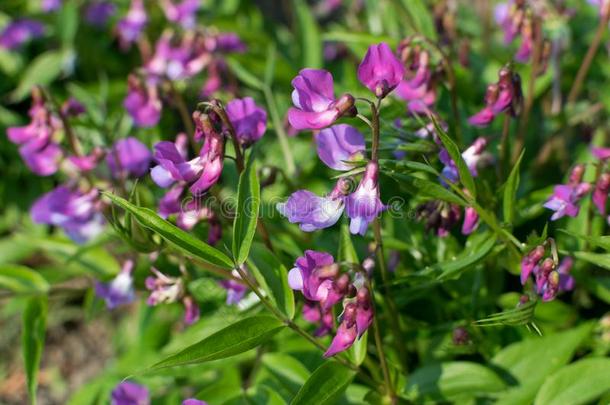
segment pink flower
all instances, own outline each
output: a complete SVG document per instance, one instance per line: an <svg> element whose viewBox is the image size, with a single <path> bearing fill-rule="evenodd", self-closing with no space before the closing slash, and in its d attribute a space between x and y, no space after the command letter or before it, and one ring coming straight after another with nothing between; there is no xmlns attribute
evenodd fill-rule
<svg viewBox="0 0 610 405"><path fill-rule="evenodd" d="M365 56L358 68L358 79L363 84L379 98L383 98L399 84L405 75L405 69L402 63L396 56L391 49L386 43L381 43L369 47Z"/></svg>

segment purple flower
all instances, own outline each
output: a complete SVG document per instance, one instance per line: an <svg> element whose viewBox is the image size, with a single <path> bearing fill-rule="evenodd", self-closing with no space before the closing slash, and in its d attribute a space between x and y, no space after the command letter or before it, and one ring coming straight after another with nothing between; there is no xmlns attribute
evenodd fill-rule
<svg viewBox="0 0 610 405"><path fill-rule="evenodd" d="M242 146L246 147L251 145L262 137L266 130L267 118L267 114L265 110L255 104L254 100L250 96L242 99L232 99L226 106L226 111L229 119L235 130L238 140Z"/></svg>
<svg viewBox="0 0 610 405"><path fill-rule="evenodd" d="M229 33L220 33L215 36L208 47L211 52L236 53L242 53L246 51L247 47L236 33L227 32Z"/></svg>
<svg viewBox="0 0 610 405"><path fill-rule="evenodd" d="M16 20L8 24L0 34L0 47L10 50L15 49L34 38L41 37L44 33L44 26L38 21L27 19L19 19L21 20Z"/></svg>
<svg viewBox="0 0 610 405"><path fill-rule="evenodd" d="M346 213L351 220L350 225L350 233L355 234L365 235L369 223L373 221L385 208L380 200L379 195L378 176L379 170L378 163L371 161L367 165L363 176L355 192L349 195L346 200Z"/></svg>
<svg viewBox="0 0 610 405"><path fill-rule="evenodd" d="M352 346L355 340L358 335L358 331L356 319L357 308L355 304L351 303L348 303L345 308L342 316L342 320L336 334L327 350L324 354L324 357L330 357L348 349L348 348Z"/></svg>
<svg viewBox="0 0 610 405"><path fill-rule="evenodd" d="M300 190L292 194L285 203L278 203L276 207L280 214L288 218L291 223L298 223L301 230L309 232L329 227L335 224L342 215L344 208L344 202L348 184L346 179L340 179L332 191L326 197L321 197L307 190Z"/></svg>
<svg viewBox="0 0 610 405"><path fill-rule="evenodd" d="M432 107L436 100L436 90L435 82L429 64L430 57L428 51L421 49L419 44L414 44L408 39L400 43L398 49L398 53L406 67L404 79L398 85L396 89L395 94L400 98L407 101L407 107L409 112L419 114L428 113Z"/></svg>
<svg viewBox="0 0 610 405"><path fill-rule="evenodd" d="M555 186L553 194L543 206L556 212L551 216L551 220L556 220L566 215L573 217L577 216L579 212L579 202L591 189L590 183L580 182L584 173L584 165L576 165L570 176L569 184Z"/></svg>
<svg viewBox="0 0 610 405"><path fill-rule="evenodd" d="M159 142L154 145L154 160L159 164L151 170L151 175L156 184L163 188L168 187L175 182L184 182L188 183L196 180L203 170L203 165L202 158L199 156L189 161L186 160L187 153L186 146L186 135L180 133L176 139L175 143L164 141Z"/></svg>
<svg viewBox="0 0 610 405"><path fill-rule="evenodd" d="M111 397L111 405L149 405L150 403L149 392L147 388L141 385L126 381L117 385L112 392Z"/></svg>
<svg viewBox="0 0 610 405"><path fill-rule="evenodd" d="M204 67L210 63L211 57L205 37L199 33L193 32L189 32L179 35L170 30L165 30L155 45L155 52L152 58L146 63L145 68L150 77L155 80L165 77L171 80L177 80L190 78L202 71Z"/></svg>
<svg viewBox="0 0 610 405"><path fill-rule="evenodd" d="M124 18L120 20L117 26L117 30L122 49L127 49L128 47L139 39L148 21L148 17L144 5L144 0L132 0L129 11Z"/></svg>
<svg viewBox="0 0 610 405"><path fill-rule="evenodd" d="M357 291L356 300L357 304L356 313L356 323L357 327L358 337L361 337L368 328L372 323L374 315L372 303L370 298L370 294L367 288L364 287Z"/></svg>
<svg viewBox="0 0 610 405"><path fill-rule="evenodd" d="M105 153L101 148L97 147L88 155L78 156L70 156L66 159L78 171L83 172L87 172L93 170L97 165L103 157Z"/></svg>
<svg viewBox="0 0 610 405"><path fill-rule="evenodd" d="M315 136L317 147L318 157L329 167L336 170L345 171L352 169L354 167L348 163L350 162L364 159L365 145L364 136L355 128L346 124L338 124L322 130Z"/></svg>
<svg viewBox="0 0 610 405"><path fill-rule="evenodd" d="M591 152L593 156L600 160L604 161L610 158L610 148L596 147L591 147Z"/></svg>
<svg viewBox="0 0 610 405"><path fill-rule="evenodd" d="M334 319L332 309L322 312L321 308L319 303L305 299L304 305L302 311L304 319L311 323L319 324L319 326L314 333L314 336L318 337L327 335L332 329L334 325Z"/></svg>
<svg viewBox="0 0 610 405"><path fill-rule="evenodd" d="M135 263L131 260L128 260L123 263L123 267L117 276L110 283L103 283L96 281L95 286L95 292L98 297L104 299L109 310L129 303L133 301L135 297L133 286L133 280L132 271Z"/></svg>
<svg viewBox="0 0 610 405"><path fill-rule="evenodd" d="M427 231L434 230L439 237L447 237L451 228L458 222L461 217L461 207L455 204L451 204L440 200L431 200L417 207L416 212L417 219L426 221L425 226Z"/></svg>
<svg viewBox="0 0 610 405"><path fill-rule="evenodd" d="M605 215L606 211L606 203L610 189L610 173L602 173L598 179L593 193L592 200L601 215Z"/></svg>
<svg viewBox="0 0 610 405"><path fill-rule="evenodd" d="M195 25L196 14L199 7L199 0L183 0L175 2L172 0L161 0L160 4L164 12L167 19L172 22L180 24L184 28L193 28Z"/></svg>
<svg viewBox="0 0 610 405"><path fill-rule="evenodd" d="M462 234L467 235L471 234L478 226L479 222L479 217L477 211L472 207L466 207L464 214L464 221L462 227Z"/></svg>
<svg viewBox="0 0 610 405"><path fill-rule="evenodd" d="M513 116L517 115L521 109L522 97L520 76L509 69L510 68L503 67L499 73L499 79L497 83L489 85L485 96L485 100L486 106L476 114L470 117L468 121L471 125L481 127L489 125L497 115L506 112Z"/></svg>
<svg viewBox="0 0 610 405"><path fill-rule="evenodd" d="M74 97L70 97L61 105L61 110L63 114L69 117L75 117L85 113L87 108Z"/></svg>
<svg viewBox="0 0 610 405"><path fill-rule="evenodd" d="M134 121L134 124L139 127L151 127L157 124L161 116L162 104L159 96L157 87L153 84L145 83L140 79L134 75L130 75L128 81L128 94L124 101L124 106Z"/></svg>
<svg viewBox="0 0 610 405"><path fill-rule="evenodd" d="M96 27L101 27L105 26L110 18L115 14L116 10L116 6L112 2L108 1L101 0L99 1L94 1L88 4L86 8L85 15L85 20L90 24Z"/></svg>
<svg viewBox="0 0 610 405"><path fill-rule="evenodd" d="M345 114L352 111L354 107L354 98L348 94L343 95L339 99L335 99L334 92L334 87L332 75L328 71L315 69L303 69L299 73L292 81L294 89L292 93L292 100L295 107L290 108L288 112L288 118L291 125L295 128L300 130L307 129L321 129L331 125L340 117Z"/></svg>
<svg viewBox="0 0 610 405"><path fill-rule="evenodd" d="M358 68L358 79L363 84L379 98L383 98L399 84L405 75L405 69L402 63L396 56L391 49L386 43L381 43L369 47L365 56Z"/></svg>
<svg viewBox="0 0 610 405"><path fill-rule="evenodd" d="M330 284L325 282L332 282L332 279L338 275L338 267L334 262L334 258L328 253L310 250L306 250L303 256L298 258L295 262L295 267L291 269L288 275L288 281L291 288L302 292L305 298L311 301L321 301L327 297Z"/></svg>
<svg viewBox="0 0 610 405"><path fill-rule="evenodd" d="M212 122L209 116L195 112L193 115L196 125L196 131L195 138L199 139L204 136L204 143L200 153L203 165L203 172L199 179L192 184L190 188L191 193L197 196L207 192L210 187L217 183L222 172L224 161L224 140L222 135L215 128L216 124Z"/></svg>
<svg viewBox="0 0 610 405"><path fill-rule="evenodd" d="M99 196L97 190L92 190L86 193L84 193L77 189L73 189L67 186L62 185L40 197L34 204L31 209L32 220L37 223L59 226L64 230L69 237L77 243L84 243L102 232L105 223L103 215L99 211Z"/></svg>
<svg viewBox="0 0 610 405"><path fill-rule="evenodd" d="M200 317L200 310L198 305L195 301L191 296L187 295L182 299L185 310L184 321L186 325L191 325L198 321Z"/></svg>
<svg viewBox="0 0 610 405"><path fill-rule="evenodd" d="M559 276L559 291L569 291L573 290L575 285L575 281L570 272L573 265L573 260L571 256L567 256L562 259L557 269Z"/></svg>
<svg viewBox="0 0 610 405"><path fill-rule="evenodd" d="M182 405L208 405L207 402L195 399L196 398L191 398L184 400L182 403Z"/></svg>
<svg viewBox="0 0 610 405"><path fill-rule="evenodd" d="M131 177L140 177L147 173L151 162L152 156L148 148L136 138L132 137L127 137L116 142L106 156L106 161L114 178Z"/></svg>
<svg viewBox="0 0 610 405"><path fill-rule="evenodd" d="M62 4L62 0L41 0L41 10L44 12L49 12L54 11L60 8Z"/></svg>
<svg viewBox="0 0 610 405"><path fill-rule="evenodd" d="M521 262L521 272L520 279L522 285L525 285L529 277L539 264L546 252L544 246L540 245L533 250L525 256L523 258Z"/></svg>
<svg viewBox="0 0 610 405"><path fill-rule="evenodd" d="M245 284L236 280L229 279L227 280L222 280L218 283L227 291L226 304L230 305L234 305L240 302L243 298L247 292L247 288ZM238 279L242 279L239 274L236 270L233 270L232 275Z"/></svg>
<svg viewBox="0 0 610 405"><path fill-rule="evenodd" d="M170 277L162 273L154 268L150 268L155 277L150 276L146 278L145 283L146 288L152 292L147 300L147 304L151 306L155 306L161 303L173 303L181 300L185 309L184 321L187 325L191 325L198 320L200 314L198 305L192 297L187 294L183 278L179 277Z"/></svg>
<svg viewBox="0 0 610 405"><path fill-rule="evenodd" d="M484 150L487 145L487 139L483 137L479 137L462 153L462 157L473 177L478 176L478 166L485 160L489 159L489 155L484 153ZM446 149L442 148L439 154L439 158L445 165L441 173L441 182L444 183L444 179L446 179L453 183L457 182L459 179L459 175L456 164L449 155Z"/></svg>
<svg viewBox="0 0 610 405"><path fill-rule="evenodd" d="M409 112L419 114L424 114L430 112L431 107L433 106L436 100L436 89L425 83L415 88L409 86L405 80L396 87L396 96L406 101L407 101L407 107Z"/></svg>

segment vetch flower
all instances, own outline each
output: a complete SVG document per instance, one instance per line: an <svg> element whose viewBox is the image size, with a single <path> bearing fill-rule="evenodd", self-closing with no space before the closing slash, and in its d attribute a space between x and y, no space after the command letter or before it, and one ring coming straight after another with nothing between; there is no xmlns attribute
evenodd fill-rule
<svg viewBox="0 0 610 405"><path fill-rule="evenodd" d="M161 115L162 105L157 86L150 83L146 83L141 79L134 75L130 75L128 79L128 93L124 101L124 106L133 120L135 125L139 127L151 127L157 124Z"/></svg>
<svg viewBox="0 0 610 405"><path fill-rule="evenodd" d="M61 0L41 0L41 10L44 12L49 12L57 10L61 8L62 2Z"/></svg>
<svg viewBox="0 0 610 405"><path fill-rule="evenodd" d="M462 234L467 235L471 234L478 226L479 222L479 216L476 210L472 207L466 207L464 211L464 221L462 227Z"/></svg>
<svg viewBox="0 0 610 405"><path fill-rule="evenodd" d="M356 308L356 322L358 337L361 337L371 324L372 324L374 313L369 291L366 287L362 287L357 293L356 298L357 307Z"/></svg>
<svg viewBox="0 0 610 405"><path fill-rule="evenodd" d="M191 160L187 161L187 139L185 134L179 134L175 142L163 141L159 142L154 145L154 152L153 159L159 164L151 169L151 176L154 182L161 187L165 188L170 186L175 182L184 182L189 183L195 181L199 176L203 170L203 165L202 158L199 156Z"/></svg>
<svg viewBox="0 0 610 405"><path fill-rule="evenodd" d="M106 161L114 178L131 177L140 177L148 172L152 156L148 148L136 138L132 137L127 137L116 142L108 152L106 156Z"/></svg>
<svg viewBox="0 0 610 405"><path fill-rule="evenodd" d="M568 184L555 186L551 196L543 206L556 212L551 217L552 222L566 215L573 217L577 216L579 212L579 202L591 189L591 184L584 182L580 182L584 173L584 165L577 165L573 170Z"/></svg>
<svg viewBox="0 0 610 405"><path fill-rule="evenodd" d="M166 17L169 21L180 24L184 28L194 28L196 21L196 14L199 8L199 0L180 0L176 1L170 0L161 0L160 3Z"/></svg>
<svg viewBox="0 0 610 405"><path fill-rule="evenodd" d="M334 258L328 253L309 250L305 250L304 256L297 258L294 268L289 271L288 278L289 284L292 289L301 291L306 299L313 301L319 301L326 297L328 293L329 283L324 284L325 281L331 281L338 273L338 267L334 262Z"/></svg>
<svg viewBox="0 0 610 405"><path fill-rule="evenodd" d="M404 66L406 66L404 79L400 82L396 88L395 93L397 97L407 101L407 108L410 113L422 114L429 113L436 100L436 80L429 65L430 56L427 50L421 48L420 44L414 44L411 38L401 41L397 51Z"/></svg>
<svg viewBox="0 0 610 405"><path fill-rule="evenodd" d="M146 288L152 292L147 300L147 304L151 306L155 306L161 303L173 303L181 300L185 309L184 320L185 324L190 325L198 320L200 313L199 308L196 302L191 296L187 294L185 285L182 277L171 277L162 273L153 267L151 270L155 277L150 276L146 278L145 283Z"/></svg>
<svg viewBox="0 0 610 405"><path fill-rule="evenodd" d="M145 69L149 76L152 80L159 81L163 78L171 80L176 80L187 79L202 71L211 61L211 56L206 43L206 38L201 34L195 31L188 31L179 35L170 30L165 30L157 41L154 54L150 60L145 64Z"/></svg>
<svg viewBox="0 0 610 405"><path fill-rule="evenodd" d="M381 43L369 47L365 56L358 68L358 79L363 84L379 98L383 98L399 84L405 75L405 69L402 63L386 43Z"/></svg>
<svg viewBox="0 0 610 405"><path fill-rule="evenodd" d="M133 286L133 278L132 274L134 263L132 260L126 260L123 264L122 268L118 275L109 283L102 283L96 280L95 287L95 292L98 297L104 299L109 310L129 303L133 301L135 297Z"/></svg>
<svg viewBox="0 0 610 405"><path fill-rule="evenodd" d="M546 253L546 249L543 245L539 245L533 250L525 256L523 258L521 262L521 271L520 280L522 285L526 285L525 284Z"/></svg>
<svg viewBox="0 0 610 405"><path fill-rule="evenodd" d="M471 125L481 127L489 125L498 114L507 113L512 116L516 116L520 113L522 101L523 101L520 76L509 68L503 67L499 73L499 79L497 83L489 85L485 96L485 100L486 106L477 113L469 118L468 121Z"/></svg>
<svg viewBox="0 0 610 405"><path fill-rule="evenodd" d="M296 77L291 81L294 88L292 95L292 100L295 107L290 108L288 112L288 118L291 125L295 128L300 130L307 129L322 129L332 124L340 117L346 114L353 114L354 110L354 100L353 96L346 94L335 100L334 91L334 87L332 75L328 71L316 69L302 69Z"/></svg>
<svg viewBox="0 0 610 405"><path fill-rule="evenodd" d="M266 131L267 119L267 114L265 110L255 104L254 100L250 97L246 97L242 99L234 99L227 103L226 108L226 113L234 128L240 144L244 147L248 147L260 139Z"/></svg>
<svg viewBox="0 0 610 405"><path fill-rule="evenodd" d="M15 49L34 38L40 37L45 33L44 26L40 22L28 19L20 19L9 23L0 34L0 48L11 50Z"/></svg>
<svg viewBox="0 0 610 405"><path fill-rule="evenodd" d="M196 196L203 194L218 181L222 172L224 161L224 140L222 135L217 128L219 124L218 120L214 117L196 111L193 115L196 126L195 140L205 137L203 146L200 153L203 165L203 171L201 177L190 186L191 193Z"/></svg>
<svg viewBox="0 0 610 405"><path fill-rule="evenodd" d="M331 357L347 349L352 346L358 335L358 331L356 319L357 308L355 304L349 302L345 307L342 317L341 323L328 349L324 354L326 358Z"/></svg>
<svg viewBox="0 0 610 405"><path fill-rule="evenodd" d="M490 156L491 155L483 153L487 144L487 139L483 137L479 137L462 153L462 157L473 177L478 176L478 168L484 161L489 160ZM453 183L457 182L459 179L459 175L456 164L450 156L445 148L442 148L439 154L439 158L445 165L441 173L441 181L443 184L445 179L446 179Z"/></svg>
<svg viewBox="0 0 610 405"><path fill-rule="evenodd" d="M323 312L319 303L305 299L304 305L302 311L304 319L311 323L319 324L318 328L313 332L314 336L319 337L324 336L331 332L334 325L334 319L332 309Z"/></svg>
<svg viewBox="0 0 610 405"><path fill-rule="evenodd" d="M228 305L235 305L241 301L245 295L247 291L247 286L242 282L236 280L230 279L222 280L219 282L220 286L224 288L227 292L226 303ZM237 279L241 279L241 277L237 271L233 270L231 274Z"/></svg>
<svg viewBox="0 0 610 405"><path fill-rule="evenodd" d="M111 396L111 405L150 405L149 390L144 386L134 383L128 381L124 381L117 385L113 390Z"/></svg>
<svg viewBox="0 0 610 405"><path fill-rule="evenodd" d="M117 26L117 30L121 46L123 49L127 49L132 44L136 42L140 37L148 21L148 17L144 5L144 0L132 0L128 12L124 18L120 20Z"/></svg>
<svg viewBox="0 0 610 405"><path fill-rule="evenodd" d="M599 177L596 183L594 191L593 190L592 200L601 215L605 215L606 211L606 205L608 194L610 191L610 173L602 173Z"/></svg>
<svg viewBox="0 0 610 405"><path fill-rule="evenodd" d="M348 163L354 161L363 160L366 147L364 137L356 128L346 124L338 124L331 127L321 130L315 137L318 155L321 160L329 167L336 170L345 171L352 169L354 167Z"/></svg>
<svg viewBox="0 0 610 405"><path fill-rule="evenodd" d="M381 203L378 182L379 167L377 162L370 161L367 165L363 176L356 190L346 198L346 214L351 219L350 224L350 233L363 235L365 234L369 223L373 221L386 207Z"/></svg>
<svg viewBox="0 0 610 405"><path fill-rule="evenodd" d="M208 403L204 401L199 400L194 398L190 398L185 400L182 402L182 405L208 405Z"/></svg>
<svg viewBox="0 0 610 405"><path fill-rule="evenodd" d="M94 1L90 3L86 6L85 16L85 20L91 25L95 27L103 27L107 24L109 19L115 14L116 10L116 6L110 1L101 0L99 1Z"/></svg>

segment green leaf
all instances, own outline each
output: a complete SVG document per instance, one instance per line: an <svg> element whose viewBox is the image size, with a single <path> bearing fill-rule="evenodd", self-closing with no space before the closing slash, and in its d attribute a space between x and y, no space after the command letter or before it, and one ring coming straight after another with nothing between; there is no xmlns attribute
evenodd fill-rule
<svg viewBox="0 0 610 405"><path fill-rule="evenodd" d="M438 123L438 121L433 116L429 116L432 120L438 135L451 158L456 165L459 175L460 181L469 192L472 199L476 201L476 186L474 180L466 163L463 158L461 153L458 147Z"/></svg>
<svg viewBox="0 0 610 405"><path fill-rule="evenodd" d="M588 262L594 265L605 269L610 270L610 255L606 254L586 252L584 251L578 251L571 254L577 259L583 260Z"/></svg>
<svg viewBox="0 0 610 405"><path fill-rule="evenodd" d="M438 199L463 206L467 206L468 205L463 199L437 183L424 179L399 173L384 173L386 174L407 188L413 190L412 192L416 194L434 199Z"/></svg>
<svg viewBox="0 0 610 405"><path fill-rule="evenodd" d="M247 351L256 347L265 342L286 326L276 318L264 315L248 317L239 321L207 337L195 344L190 346L175 354L168 357L152 366L149 370L156 370L165 368L192 364L196 364L230 357Z"/></svg>
<svg viewBox="0 0 610 405"><path fill-rule="evenodd" d="M535 400L535 405L562 405L567 404L574 405L587 404L599 397L610 390L610 358L588 358L569 365L561 369L545 380Z"/></svg>
<svg viewBox="0 0 610 405"><path fill-rule="evenodd" d="M402 3L406 9L410 17L409 22L411 21L413 30L417 33L419 33L431 40L436 40L436 32L432 16L425 3L423 0L402 0Z"/></svg>
<svg viewBox="0 0 610 405"><path fill-rule="evenodd" d="M290 404L292 405L311 404L322 405L335 403L343 393L354 377L355 372L346 368L337 362L329 361L323 364L317 369L313 373L301 388Z"/></svg>
<svg viewBox="0 0 610 405"><path fill-rule="evenodd" d="M368 331L366 331L361 337L356 340L349 350L349 355L355 365L361 365L364 361L366 357L367 353Z"/></svg>
<svg viewBox="0 0 610 405"><path fill-rule="evenodd" d="M295 0L293 4L299 29L300 47L303 53L303 58L301 66L308 68L322 68L322 41L319 29L315 18L311 12L310 7L302 0Z"/></svg>
<svg viewBox="0 0 610 405"><path fill-rule="evenodd" d="M530 300L516 308L493 314L487 317L474 322L474 326L487 327L503 325L508 325L512 326L529 324L533 321L535 309L537 301L531 298Z"/></svg>
<svg viewBox="0 0 610 405"><path fill-rule="evenodd" d="M491 359L491 364L509 373L512 378L516 379L519 385L511 388L500 396L498 404L508 405L531 404L540 386L546 377L558 370L570 361L577 349L590 334L592 325L589 323L565 332L552 334L542 337L534 337L511 344L500 351ZM532 370L537 370L533 374Z"/></svg>
<svg viewBox="0 0 610 405"><path fill-rule="evenodd" d="M141 208L134 205L122 198L107 192L102 193L112 201L112 202L133 215L136 220L143 226L150 229L175 246L182 251L190 255L212 264L225 268L232 269L233 263L230 258L220 251L203 242L192 235L173 225L167 221L161 218L154 212L147 208Z"/></svg>
<svg viewBox="0 0 610 405"><path fill-rule="evenodd" d="M260 205L260 186L255 167L253 153L251 153L248 163L244 171L241 173L238 186L237 207L234 222L232 250L235 261L240 265L245 262L248 256L256 230Z"/></svg>
<svg viewBox="0 0 610 405"><path fill-rule="evenodd" d="M599 247L607 251L610 251L610 236L597 236L597 237L578 234L564 229L559 229L559 231L574 237L585 241L594 246Z"/></svg>
<svg viewBox="0 0 610 405"><path fill-rule="evenodd" d="M344 262L356 264L360 263L356 250L351 239L351 235L349 231L349 227L347 223L342 223L340 231L340 236L338 253L337 257L339 262Z"/></svg>
<svg viewBox="0 0 610 405"><path fill-rule="evenodd" d="M277 308L285 314L290 319L294 318L295 310L294 294L288 283L287 272L285 267L275 255L267 249L264 245L255 243L248 261L248 267L255 277L260 286L263 288Z"/></svg>
<svg viewBox="0 0 610 405"><path fill-rule="evenodd" d="M66 56L63 51L55 50L51 50L38 55L28 66L23 73L17 87L11 94L11 101L18 102L28 96L33 87L37 85L42 86L46 86L59 76L62 70Z"/></svg>
<svg viewBox="0 0 610 405"><path fill-rule="evenodd" d="M22 348L27 382L28 396L29 394L31 404L36 404L37 375L44 346L47 311L47 296L33 297L28 300L23 316Z"/></svg>
<svg viewBox="0 0 610 405"><path fill-rule="evenodd" d="M273 376L285 387L290 391L291 395L295 395L311 374L307 368L299 361L292 356L282 353L266 353L262 358L262 363Z"/></svg>
<svg viewBox="0 0 610 405"><path fill-rule="evenodd" d="M253 88L258 90L262 90L265 86L263 82L257 77L240 64L235 58L231 57L227 57L226 60L228 65L231 70L237 77L241 81L247 85Z"/></svg>
<svg viewBox="0 0 610 405"><path fill-rule="evenodd" d="M79 20L77 1L67 1L62 6L57 16L57 27L63 48L72 48L74 44L74 40L77 32Z"/></svg>
<svg viewBox="0 0 610 405"><path fill-rule="evenodd" d="M425 366L417 370L409 376L405 392L413 400L429 399L449 401L457 403L466 399L489 393L493 393L503 390L506 386L504 381L491 369L480 364L462 361L458 361Z"/></svg>
<svg viewBox="0 0 610 405"><path fill-rule="evenodd" d="M441 271L437 278L439 280L445 280L458 277L461 273L486 257L492 250L496 242L496 236L487 232L483 232L471 236L467 242L466 249L460 256L452 260L436 264L433 268Z"/></svg>
<svg viewBox="0 0 610 405"><path fill-rule="evenodd" d="M519 173L521 161L524 154L524 149L520 155L507 180L504 186L503 201L503 213L504 223L512 224L514 220L516 199L516 194L519 186L520 178L520 173Z"/></svg>
<svg viewBox="0 0 610 405"><path fill-rule="evenodd" d="M0 287L6 288L17 294L38 294L47 292L49 288L49 285L45 279L36 271L24 266L8 264L0 265Z"/></svg>

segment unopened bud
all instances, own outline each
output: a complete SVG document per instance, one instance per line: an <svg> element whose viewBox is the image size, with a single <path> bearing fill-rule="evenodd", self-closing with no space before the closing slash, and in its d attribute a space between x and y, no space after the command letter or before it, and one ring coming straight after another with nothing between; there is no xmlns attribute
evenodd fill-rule
<svg viewBox="0 0 610 405"><path fill-rule="evenodd" d="M585 171L585 166L582 164L578 164L573 168L571 173L569 177L569 183L572 184L577 184L581 182Z"/></svg>
<svg viewBox="0 0 610 405"><path fill-rule="evenodd" d="M334 104L334 108L339 112L339 116L354 116L357 114L357 110L355 108L355 101L354 97L350 94L343 94Z"/></svg>

